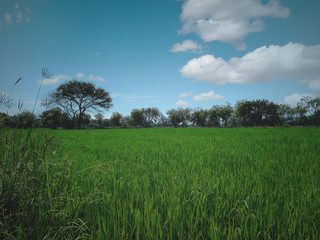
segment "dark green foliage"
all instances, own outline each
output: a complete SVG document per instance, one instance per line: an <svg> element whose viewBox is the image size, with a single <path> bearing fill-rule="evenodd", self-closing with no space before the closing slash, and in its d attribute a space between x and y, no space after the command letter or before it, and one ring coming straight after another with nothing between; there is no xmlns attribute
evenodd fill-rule
<svg viewBox="0 0 320 240"><path fill-rule="evenodd" d="M143 113L144 127L152 127L156 126L159 122L162 115L158 108L154 108L155 107L151 108L145 108L141 109L142 113Z"/></svg>
<svg viewBox="0 0 320 240"><path fill-rule="evenodd" d="M167 111L168 119L169 122L175 127L180 127L178 126L187 127L191 120L191 109L187 108L179 108L177 109L172 109Z"/></svg>
<svg viewBox="0 0 320 240"><path fill-rule="evenodd" d="M303 97L299 102L297 106L298 112L299 112L300 122L298 122L302 125L312 125L319 126L320 122L320 97L315 98L307 97Z"/></svg>
<svg viewBox="0 0 320 240"><path fill-rule="evenodd" d="M104 116L100 113L98 113L94 115L96 122L98 128L103 128L103 126Z"/></svg>
<svg viewBox="0 0 320 240"><path fill-rule="evenodd" d="M193 124L194 125L202 127L206 126L208 123L208 111L200 108L193 111L191 115L191 121Z"/></svg>
<svg viewBox="0 0 320 240"><path fill-rule="evenodd" d="M62 216L59 216L63 201L57 201L61 195L67 181L69 168L68 161L61 161L62 153L57 151L57 147L53 140L54 137L42 134L36 131L30 129L28 130L0 130L0 214L0 239L42 239L52 232L59 230L59 224L68 224Z"/></svg>
<svg viewBox="0 0 320 240"><path fill-rule="evenodd" d="M69 129L74 127L73 122L66 113L62 112L63 111L59 108L57 107L49 110L45 111L40 114L40 118L42 121L42 127L55 129L53 128L60 128L58 127Z"/></svg>
<svg viewBox="0 0 320 240"><path fill-rule="evenodd" d="M218 106L218 114L220 118L222 123L223 123L224 127L227 127L229 121L231 117L233 112L233 108L231 107L230 103L228 103L224 106Z"/></svg>
<svg viewBox="0 0 320 240"><path fill-rule="evenodd" d="M227 127L233 113L233 109L230 104L231 103L226 103L226 105L221 105L223 106L218 105L214 105L209 111L209 121L211 124L209 125L216 126L220 126L220 122L222 125L222 126Z"/></svg>
<svg viewBox="0 0 320 240"><path fill-rule="evenodd" d="M216 107L212 107L212 108L208 110L208 126L219 127L220 125L220 118L218 109Z"/></svg>
<svg viewBox="0 0 320 240"><path fill-rule="evenodd" d="M8 115L4 113L0 113L0 128L10 128L15 126L14 120L13 117L9 116Z"/></svg>
<svg viewBox="0 0 320 240"><path fill-rule="evenodd" d="M119 127L121 126L121 122L123 117L120 113L116 112L114 113L113 113L110 119L110 122L111 126Z"/></svg>
<svg viewBox="0 0 320 240"><path fill-rule="evenodd" d="M145 121L144 114L143 110L137 109L133 109L131 112L131 117L133 120L134 126L138 126L142 127L143 126Z"/></svg>
<svg viewBox="0 0 320 240"><path fill-rule="evenodd" d="M240 123L241 126L275 126L279 124L280 123L280 119L278 113L278 105L274 103L264 99L263 100L245 101L238 102L236 105L236 115L238 116Z"/></svg>
<svg viewBox="0 0 320 240"><path fill-rule="evenodd" d="M15 116L16 126L18 128L22 128L27 129L25 128L30 128L34 127L35 121L36 121L36 117L34 113L27 111L23 111Z"/></svg>
<svg viewBox="0 0 320 240"><path fill-rule="evenodd" d="M158 108L152 108L154 107L150 108L134 109L131 112L130 117L126 119L130 122L127 123L128 126L141 127L153 127L157 126L162 123L163 117L162 113L160 112Z"/></svg>
<svg viewBox="0 0 320 240"><path fill-rule="evenodd" d="M94 84L86 82L76 81L78 80L73 80L66 83L62 84L54 91L50 94L48 98L43 101L43 105L49 106L54 105L61 107L69 116L73 121L74 123L77 122L78 129L82 127L84 123L86 113L93 110L98 111L102 109L108 110L112 105L112 100L108 92L107 92L101 88L96 88Z"/></svg>

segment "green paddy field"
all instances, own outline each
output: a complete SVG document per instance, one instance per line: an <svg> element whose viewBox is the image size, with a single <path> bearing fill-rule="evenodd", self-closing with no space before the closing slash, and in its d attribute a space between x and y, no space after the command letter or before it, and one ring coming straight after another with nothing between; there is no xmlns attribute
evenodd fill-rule
<svg viewBox="0 0 320 240"><path fill-rule="evenodd" d="M32 131L28 140L28 131L1 130L1 183L2 205L0 235L5 239L320 239L320 128L153 128L149 129L60 130L40 130Z"/></svg>

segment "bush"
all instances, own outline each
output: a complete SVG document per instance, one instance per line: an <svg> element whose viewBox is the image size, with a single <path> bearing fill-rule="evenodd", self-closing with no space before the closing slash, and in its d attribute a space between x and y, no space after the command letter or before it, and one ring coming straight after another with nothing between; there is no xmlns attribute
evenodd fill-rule
<svg viewBox="0 0 320 240"><path fill-rule="evenodd" d="M27 111L23 111L15 116L16 122L16 127L20 128L24 128L25 129L34 127L34 125L36 122L36 117L34 113Z"/></svg>

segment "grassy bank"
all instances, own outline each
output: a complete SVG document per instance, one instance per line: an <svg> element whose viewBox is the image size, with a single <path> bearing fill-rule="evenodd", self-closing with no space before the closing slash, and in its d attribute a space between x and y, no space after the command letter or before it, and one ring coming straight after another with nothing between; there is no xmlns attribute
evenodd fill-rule
<svg viewBox="0 0 320 240"><path fill-rule="evenodd" d="M12 223L8 212L1 212L1 231L8 238L13 237L47 239L55 238L122 239L310 239L319 239L320 220L320 128L282 128L210 129L203 128L189 129L171 129L119 129L97 130L41 130L42 145L33 150L34 146L24 147L35 154L29 158L28 173L36 184L28 195L23 188L31 184L21 183L23 187L13 187L14 193L25 197L17 200L22 207L16 210L18 219ZM5 187L8 182L21 181L1 171L1 190L11 197L11 188ZM19 149L11 150L13 142L2 145L1 153L5 153L0 161L4 162ZM34 159L38 159L41 164L37 166Z"/></svg>

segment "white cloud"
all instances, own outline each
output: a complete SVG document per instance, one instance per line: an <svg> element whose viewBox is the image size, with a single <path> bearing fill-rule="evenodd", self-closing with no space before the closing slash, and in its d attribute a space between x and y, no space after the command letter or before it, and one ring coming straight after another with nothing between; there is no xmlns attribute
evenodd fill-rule
<svg viewBox="0 0 320 240"><path fill-rule="evenodd" d="M76 74L76 77L79 78L86 78L88 80L92 81L96 81L105 82L106 80L102 77L91 74L90 74L87 76L85 76L85 74L80 72Z"/></svg>
<svg viewBox="0 0 320 240"><path fill-rule="evenodd" d="M190 105L187 101L181 100L178 101L174 104L177 106L189 106Z"/></svg>
<svg viewBox="0 0 320 240"><path fill-rule="evenodd" d="M251 83L269 82L278 79L294 79L309 86L313 90L320 90L320 45L310 46L306 46L302 44L293 43L289 43L283 46L272 45L268 47L264 46L246 54L241 58L236 57L226 61L221 58L216 58L212 55L206 55L190 60L180 71L183 76L187 78L195 78L196 81L202 81L220 85L228 83L246 84Z"/></svg>
<svg viewBox="0 0 320 240"><path fill-rule="evenodd" d="M4 18L7 24L12 24L13 22L12 21L12 17L10 13L5 13Z"/></svg>
<svg viewBox="0 0 320 240"><path fill-rule="evenodd" d="M191 92L186 92L188 93L183 93L178 96L178 98L183 98L188 97L193 95L193 93Z"/></svg>
<svg viewBox="0 0 320 240"><path fill-rule="evenodd" d="M154 97L152 96L154 95L146 94L124 94L121 96L125 99L129 100L133 100L146 99Z"/></svg>
<svg viewBox="0 0 320 240"><path fill-rule="evenodd" d="M111 93L111 97L114 98L118 97L129 101L132 102L139 101L137 100L150 99L158 97L152 94L141 94L129 93L125 93L113 92L115 93Z"/></svg>
<svg viewBox="0 0 320 240"><path fill-rule="evenodd" d="M102 55L101 54L100 52L96 52L97 57L98 55Z"/></svg>
<svg viewBox="0 0 320 240"><path fill-rule="evenodd" d="M263 17L286 18L290 15L290 10L287 8L280 5L280 0L270 0L268 4L263 4L258 0L186 0L183 5L180 19L183 23L181 31L182 34L195 33L199 35L203 40L209 42L218 40L219 41L231 43L239 49L244 49L246 45L242 42L247 34L254 32L258 32L264 30L264 24L262 20L259 20Z"/></svg>
<svg viewBox="0 0 320 240"><path fill-rule="evenodd" d="M70 80L72 79L69 75L65 74L60 74L62 75L57 75L50 78L47 78L43 79L42 85L53 85L65 80ZM40 85L42 80L40 78L38 81L39 86Z"/></svg>
<svg viewBox="0 0 320 240"><path fill-rule="evenodd" d="M186 40L181 43L176 43L170 50L170 52L186 52L190 51L196 53L201 53L203 48L201 44L198 44L198 43L191 40Z"/></svg>
<svg viewBox="0 0 320 240"><path fill-rule="evenodd" d="M196 101L200 101L213 100L217 100L224 99L224 96L223 96L216 94L214 94L216 93L212 90L207 93L202 93L193 97L193 100Z"/></svg>
<svg viewBox="0 0 320 240"><path fill-rule="evenodd" d="M306 81L310 89L316 91L320 92L320 80L318 79L319 80L314 80Z"/></svg>
<svg viewBox="0 0 320 240"><path fill-rule="evenodd" d="M21 11L17 11L16 16L16 23L19 23L17 24L21 23L22 19L23 19L23 15Z"/></svg>
<svg viewBox="0 0 320 240"><path fill-rule="evenodd" d="M48 78L44 79L42 85L53 85L58 83L62 81L66 81L74 79L69 75L67 74L59 74L61 75L56 75L50 78ZM91 74L87 76L83 73L80 72L76 74L77 79L78 78L85 78L91 81L97 81L104 82L107 81L103 78L99 76L95 76ZM41 84L41 80L42 79L38 80L38 84Z"/></svg>
<svg viewBox="0 0 320 240"><path fill-rule="evenodd" d="M5 13L3 17L5 21L6 24L11 25L15 22L15 23L19 24L23 21L27 21L28 22L30 21L31 11L28 7L24 10L20 10L20 8L19 4L14 4L12 9ZM2 25L0 22L0 29Z"/></svg>
<svg viewBox="0 0 320 240"><path fill-rule="evenodd" d="M77 75L77 78L84 78L86 76L82 73L77 73L76 77Z"/></svg>
<svg viewBox="0 0 320 240"><path fill-rule="evenodd" d="M122 97L124 94L117 92L113 92L115 93L111 93L110 96L113 98L118 97Z"/></svg>
<svg viewBox="0 0 320 240"><path fill-rule="evenodd" d="M27 22L31 22L30 21L29 15L30 16L32 12L31 12L30 8L26 8L26 15L25 19Z"/></svg>
<svg viewBox="0 0 320 240"><path fill-rule="evenodd" d="M92 81L96 81L105 82L106 81L103 77L97 76L95 76L91 74L85 78L89 79L88 80Z"/></svg>
<svg viewBox="0 0 320 240"><path fill-rule="evenodd" d="M299 94L300 93L295 93L289 96L285 97L283 103L291 106L292 107L296 107L298 102L304 97L308 96L309 97L314 97L314 94L309 93L305 93Z"/></svg>

